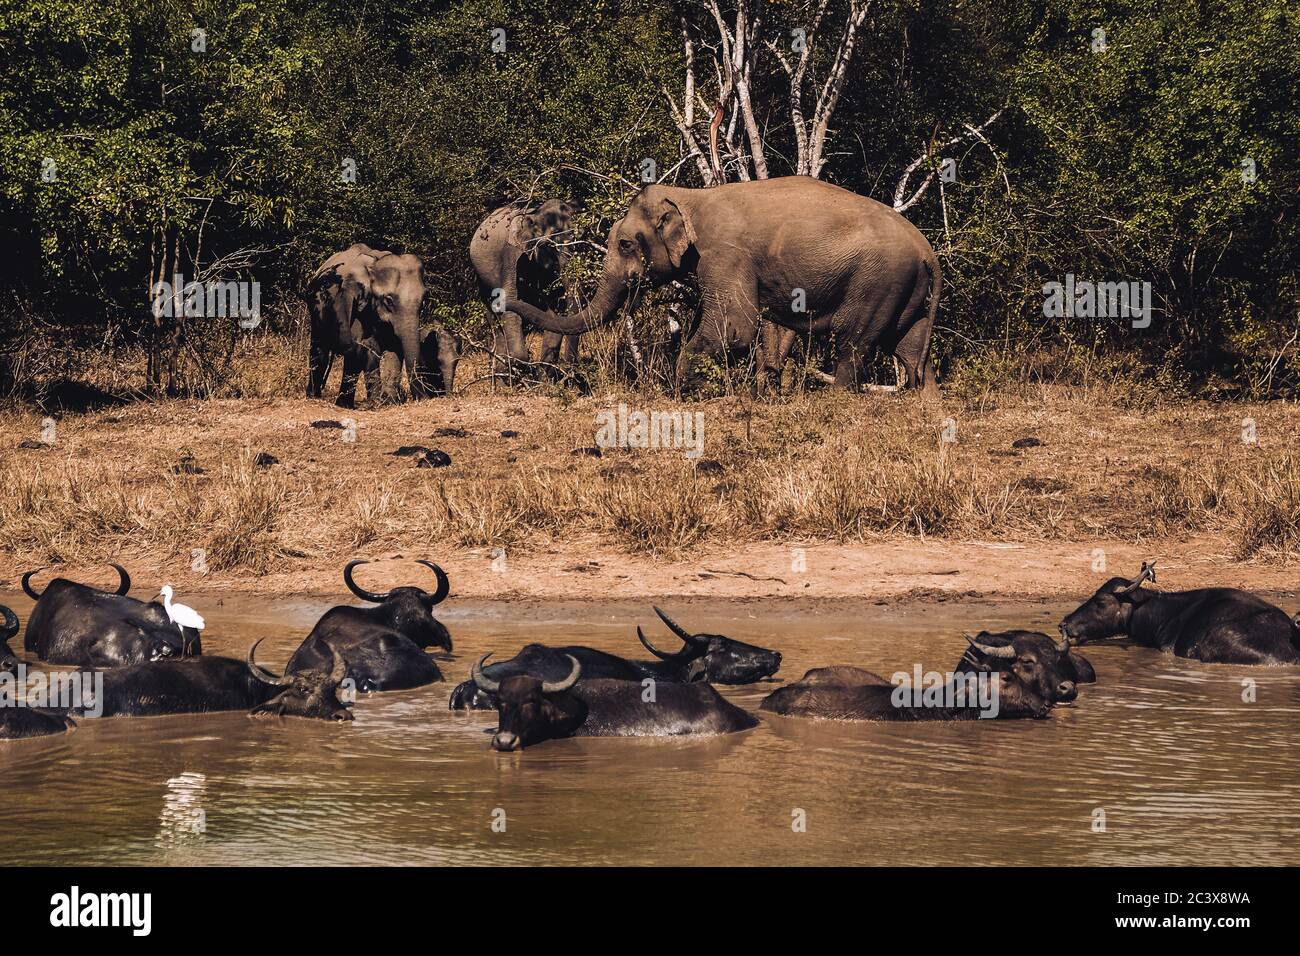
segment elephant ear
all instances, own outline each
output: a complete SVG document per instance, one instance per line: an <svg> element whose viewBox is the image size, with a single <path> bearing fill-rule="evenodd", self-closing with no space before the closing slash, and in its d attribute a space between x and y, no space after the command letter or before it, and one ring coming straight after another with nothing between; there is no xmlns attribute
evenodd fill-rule
<svg viewBox="0 0 1300 956"><path fill-rule="evenodd" d="M509 233L509 238L511 243L521 248L527 248L531 242L537 239L542 234L535 215L523 213L515 217L511 223Z"/></svg>
<svg viewBox="0 0 1300 956"><path fill-rule="evenodd" d="M679 268L688 249L695 244L697 237L689 217L681 207L670 199L664 199L660 207L660 212L656 224L656 230L664 244L674 268Z"/></svg>
<svg viewBox="0 0 1300 956"><path fill-rule="evenodd" d="M353 314L355 315L364 310L369 303L372 283L370 266L373 261L372 257L367 256L361 258L347 269L342 271L341 278L343 286L353 294Z"/></svg>

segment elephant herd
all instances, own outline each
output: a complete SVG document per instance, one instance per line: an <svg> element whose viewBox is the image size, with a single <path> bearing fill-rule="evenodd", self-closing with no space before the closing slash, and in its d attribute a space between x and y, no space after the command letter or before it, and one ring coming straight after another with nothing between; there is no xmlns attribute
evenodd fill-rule
<svg viewBox="0 0 1300 956"><path fill-rule="evenodd" d="M434 591L411 585L377 593L359 586L352 576L364 559L346 565L343 582L368 607L338 606L323 615L278 676L255 662L256 642L243 660L207 655L178 625L158 625L157 606L128 597L130 577L119 567L121 585L110 592L60 578L35 593L24 575L24 588L38 597L24 636L24 649L40 658L90 669L92 689L73 702L34 704L15 688L28 667L7 646L21 628L17 615L5 607L0 635L0 740L67 732L79 717L146 716L240 710L260 715L351 721L355 694L426 686L444 680L438 661L449 661L453 640L433 611L451 592L447 576L433 561L416 562L435 576ZM1076 700L1079 685L1097 681L1094 666L1077 651L1080 644L1111 637L1201 662L1259 665L1300 665L1296 618L1251 593L1228 587L1166 593L1144 586L1155 581L1154 564L1145 564L1139 576L1112 578L1062 621L1059 638L1024 629L965 636L967 644L952 671L904 682L851 665L820 666L765 696L758 709L774 715L858 721L949 721L1048 717L1054 706ZM713 735L751 729L759 719L720 695L713 685L744 685L774 679L783 662L780 652L715 634L692 633L655 607L662 622L682 644L677 650L661 650L637 627L636 637L655 659L638 660L579 645L527 644L511 659L489 664L490 652L481 654L447 699L452 710L497 710L493 750L512 751L562 737Z"/></svg>
<svg viewBox="0 0 1300 956"><path fill-rule="evenodd" d="M774 389L796 336L826 342L833 374L821 373L838 387L853 388L863 380L865 363L878 353L896 357L910 387L933 389L937 384L929 349L942 287L938 259L926 238L894 209L820 180L791 176L698 189L652 185L641 190L607 233L602 279L587 305L579 306L579 289L566 268L574 243L576 205L561 199L504 206L491 212L471 236L469 256L494 335L492 357L511 371L531 364L524 336L528 326L544 332L540 364L548 368L577 361L579 335L607 324L640 304L646 290L677 281L698 288L698 305L677 357L677 381L684 392L700 386L712 364L729 367L754 361L761 386ZM309 397L320 397L333 357L343 356L344 370L337 404L353 407L358 376L364 376L369 400L394 398L398 382L381 383L381 358L392 353L406 370L413 397L452 391L461 345L441 323L422 335L420 313L428 287L420 259L356 244L326 260L310 279L306 292L311 322Z"/></svg>

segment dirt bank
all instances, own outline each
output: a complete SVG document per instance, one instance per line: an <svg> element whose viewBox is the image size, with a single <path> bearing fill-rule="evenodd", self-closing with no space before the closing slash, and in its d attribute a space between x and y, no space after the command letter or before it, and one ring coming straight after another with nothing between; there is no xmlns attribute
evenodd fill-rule
<svg viewBox="0 0 1300 956"><path fill-rule="evenodd" d="M890 600L926 597L941 600L978 596L1010 599L1086 595L1112 573L1130 574L1146 559L1157 557L1161 585L1177 589L1216 585L1285 593L1297 587L1294 565L1233 561L1222 541L1204 538L1186 541L1157 539L1140 546L1117 542L1090 542L1086 544L918 541L846 545L815 543L802 545L748 544L743 550L701 554L673 562L601 549L598 542L588 541L533 552L507 553L504 561L478 549L432 552L452 578L454 596L500 600L532 598L607 601L667 595L730 598L848 598ZM194 573L182 564L125 557L140 588L147 589L168 581L184 590L257 594L332 595L345 594L337 566L305 567L253 576L231 573ZM410 581L414 572L406 562L391 562L357 576L376 589ZM114 583L116 574L100 565L80 562L61 567L57 573L81 580ZM5 554L0 588L16 588L21 563ZM1093 571L1094 549L1105 550L1108 572Z"/></svg>

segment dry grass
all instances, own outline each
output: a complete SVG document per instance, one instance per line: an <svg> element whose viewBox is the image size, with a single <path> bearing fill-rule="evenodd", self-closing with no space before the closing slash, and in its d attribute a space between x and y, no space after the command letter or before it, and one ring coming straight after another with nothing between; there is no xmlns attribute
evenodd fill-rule
<svg viewBox="0 0 1300 956"><path fill-rule="evenodd" d="M162 554L187 554L196 559L199 551L211 570L244 569L259 574L290 553L281 542L281 522L295 494L280 477L262 474L247 451L224 463L213 476L163 474L153 487L140 488L109 463L90 464L70 462L26 468L10 462L0 471L10 493L0 496L0 549L31 554L47 561L66 561L111 555L142 544Z"/></svg>
<svg viewBox="0 0 1300 956"><path fill-rule="evenodd" d="M547 543L591 535L627 550L672 559L699 547L753 541L864 541L901 538L1142 541L1204 533L1219 534L1241 558L1300 552L1300 410L1282 403L1243 405L1179 402L1136 404L1130 391L1113 394L1100 385L954 389L936 401L913 395L810 393L759 404L735 397L688 404L605 385L588 398L544 388L530 393L479 384L457 398L355 412L360 435L353 445L309 423L346 414L322 402L274 396L298 392L302 343L272 338L239 372L238 400L142 403L61 418L54 447L22 448L40 433L41 413L16 405L0 426L0 548L25 564L110 558L126 551L184 559L201 548L210 569L258 573L284 562L337 562L338 556L395 549L544 548ZM599 457L571 453L594 443L594 415L621 402L642 410L704 412L704 456L694 461L678 450L607 450ZM390 453L401 444L425 444L449 451L453 467L429 471ZM1259 442L1242 443L1242 419L1254 419ZM281 463L259 468L257 452L272 452ZM191 455L201 474L176 468ZM942 440L947 420L956 425L955 441ZM1042 444L1013 448L1020 438L1037 438ZM434 435L451 424L468 434ZM464 368L468 382L482 357Z"/></svg>
<svg viewBox="0 0 1300 956"><path fill-rule="evenodd" d="M1252 473L1244 476L1233 486L1232 511L1232 528L1237 557L1244 559L1261 554L1288 557L1300 551L1300 462L1295 454L1289 453L1267 461Z"/></svg>

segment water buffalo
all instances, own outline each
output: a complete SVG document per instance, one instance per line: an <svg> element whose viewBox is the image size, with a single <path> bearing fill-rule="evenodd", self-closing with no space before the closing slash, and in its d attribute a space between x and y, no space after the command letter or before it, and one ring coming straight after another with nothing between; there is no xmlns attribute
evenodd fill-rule
<svg viewBox="0 0 1300 956"><path fill-rule="evenodd" d="M10 706L0 706L0 740L21 739L67 732L76 728L76 724L69 716L44 709Z"/></svg>
<svg viewBox="0 0 1300 956"><path fill-rule="evenodd" d="M550 681L533 676L510 676L498 684L486 675L482 666L490 655L484 654L473 667L475 684L497 696L499 720L491 745L495 751L514 751L552 739L582 736L649 736L716 735L750 729L759 722L751 715L726 701L708 684L657 683L652 694L640 682L600 678L578 680L584 672L578 659L570 657L570 671L562 680Z"/></svg>
<svg viewBox="0 0 1300 956"><path fill-rule="evenodd" d="M368 562L354 559L344 569L344 583L356 595L377 605L368 609L340 605L325 613L291 658L285 669L286 675L327 667L336 653L345 660L349 676L355 681L357 690L364 692L413 688L444 679L435 661L422 649L430 647L452 648L451 636L444 625L433 616L432 609L446 598L450 590L448 577L438 565L422 559L416 562L434 571L438 588L431 594L418 587L399 587L383 593L365 591L353 581L353 569Z"/></svg>
<svg viewBox="0 0 1300 956"><path fill-rule="evenodd" d="M652 646L639 627L635 630L639 640L658 660L634 661L584 646L549 647L539 644L526 645L515 658L490 665L484 673L498 684L510 676L529 675L557 681L568 673L569 657L577 658L588 679L642 680L650 677L658 682L677 683L705 682L734 685L757 682L776 673L782 663L780 653L718 635L691 634L655 606L654 611L683 642L683 647L673 654L663 652ZM471 678L454 688L449 703L450 709L496 709L499 703L493 694L485 691Z"/></svg>
<svg viewBox="0 0 1300 956"><path fill-rule="evenodd" d="M34 591L30 580L40 569L22 575L22 589L37 603L27 622L23 646L48 663L99 668L114 667L201 654L199 632L172 624L162 604L142 602L127 596L131 583L128 573L120 565L111 564L120 577L117 591L106 591L61 578L52 580L42 592Z"/></svg>
<svg viewBox="0 0 1300 956"><path fill-rule="evenodd" d="M20 628L20 622L16 614L6 606L0 605L0 611L3 617L3 625L0 629L0 672L12 672L16 667L18 662L8 645L9 640L16 636Z"/></svg>
<svg viewBox="0 0 1300 956"><path fill-rule="evenodd" d="M1039 696L1053 703L1073 701L1077 696L1077 685L1096 681L1095 671L1089 661L1069 647L1069 642L1063 637L1056 641L1041 632L1013 630L995 633L984 631L973 637L967 636L969 645L954 669L954 673L1005 671L1014 670L1021 680L1033 687Z"/></svg>
<svg viewBox="0 0 1300 956"><path fill-rule="evenodd" d="M648 675L663 680L687 683L698 680L728 685L753 683L773 675L779 670L782 657L780 653L714 634L692 634L680 626L658 607L653 607L655 613L672 632L684 642L680 651L668 654L653 647L638 626L637 631L638 640L660 661L642 664Z"/></svg>
<svg viewBox="0 0 1300 956"><path fill-rule="evenodd" d="M255 663L255 652L260 640L249 648L245 661L222 657L204 657L128 666L103 672L102 694L82 700L75 712L84 716L141 716L247 710L256 715L295 716L334 720L353 720L352 712L338 699L338 691L346 676L346 663L337 654L325 668L277 677Z"/></svg>
<svg viewBox="0 0 1300 956"><path fill-rule="evenodd" d="M923 685L915 685L915 698L883 676L849 665L810 669L800 681L778 689L760 702L760 709L781 715L857 721L954 721L994 717L1002 719L1043 718L1049 714L1053 701L1040 695L1037 688L1041 681L1037 673L1015 666L1020 662L1007 659L1010 666L983 674L971 671L951 675L946 686L938 685L923 693ZM996 691L996 710L991 706ZM987 681L982 688L974 682ZM987 697L981 700L981 689Z"/></svg>
<svg viewBox="0 0 1300 956"><path fill-rule="evenodd" d="M1143 646L1208 663L1275 665L1300 663L1294 619L1281 609L1248 592L1233 588L1207 588L1181 592L1159 592L1142 588L1144 581L1155 581L1155 562L1145 562L1139 575L1130 581L1118 576L1105 582L1089 600L1061 621L1062 636L1076 644L1107 637L1126 636Z"/></svg>

